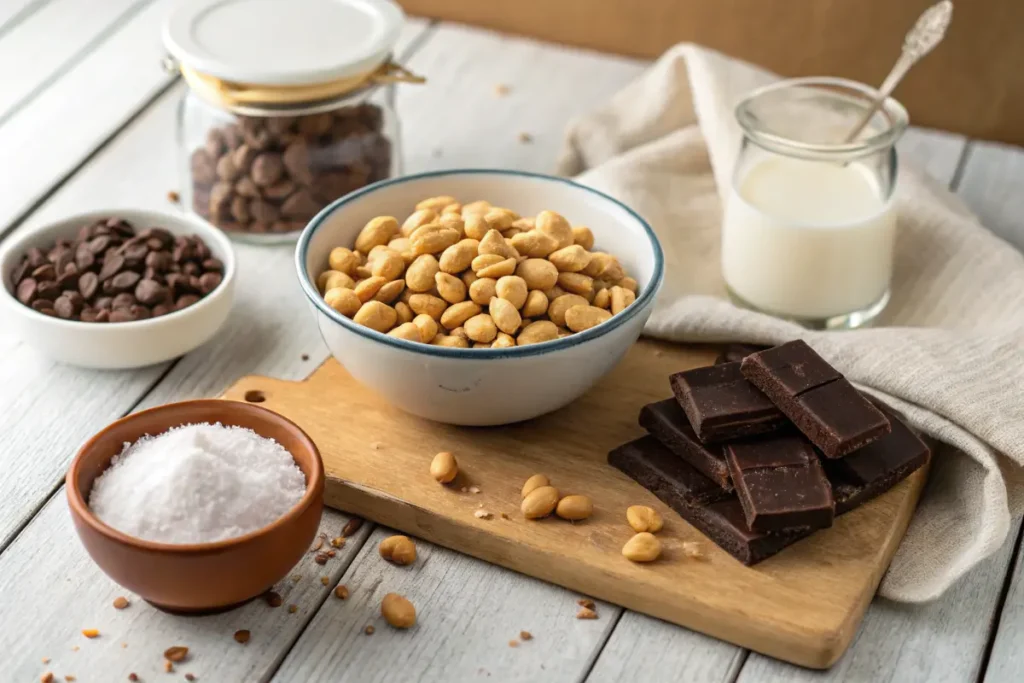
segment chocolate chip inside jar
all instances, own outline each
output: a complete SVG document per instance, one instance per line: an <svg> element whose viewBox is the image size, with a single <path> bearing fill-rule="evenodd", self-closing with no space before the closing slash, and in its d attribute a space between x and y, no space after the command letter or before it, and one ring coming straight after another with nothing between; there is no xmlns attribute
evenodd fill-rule
<svg viewBox="0 0 1024 683"><path fill-rule="evenodd" d="M83 226L73 240L60 239L49 250L29 249L12 272L12 283L16 297L21 303L47 315L85 322L128 322L161 316L194 304L219 286L223 276L224 264L213 256L205 242L197 236L176 236L161 227L151 227L138 231L128 222L118 218L108 218Z"/></svg>
<svg viewBox="0 0 1024 683"><path fill-rule="evenodd" d="M333 200L366 185L389 177L392 163L391 142L383 132L384 120L381 107L366 103L328 112L297 116L261 117L236 117L236 122L209 129L204 144L191 151L192 210L224 231L251 233L293 233L302 229L308 221Z"/></svg>

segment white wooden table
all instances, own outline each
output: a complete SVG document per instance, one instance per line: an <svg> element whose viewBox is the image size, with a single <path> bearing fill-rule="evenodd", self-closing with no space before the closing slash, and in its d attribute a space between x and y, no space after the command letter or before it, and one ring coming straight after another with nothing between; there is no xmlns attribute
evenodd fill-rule
<svg viewBox="0 0 1024 683"><path fill-rule="evenodd" d="M123 612L111 608L113 598L124 593L89 560L73 532L61 482L68 462L82 440L125 413L161 403L218 394L241 375L256 373L299 380L327 356L293 274L291 247L239 246L238 299L229 322L216 339L177 361L134 372L90 372L54 364L0 330L0 681L37 681L46 670L84 682L125 680L134 671L143 681L176 680L191 672L201 681L646 681L785 681L1008 682L1024 680L1024 608L1019 519L1003 549L932 605L911 607L875 600L850 650L830 672L803 670L608 604L598 604L598 621L575 620L575 594L420 541L417 568L397 568L380 561L375 545L387 532L368 523L324 568L308 560L279 589L294 612L257 601L224 615L199 618L169 617L137 599ZM175 107L184 86L161 70L159 28L172 0L1 0L0 5L0 238L71 213L116 205L168 208L167 192L178 188L174 140ZM401 42L401 60L430 79L425 87L401 87L395 99L404 127L406 171L485 165L550 172L567 121L602 102L646 67L641 61L559 47L453 25L410 21ZM911 130L901 144L901 153L959 194L992 230L1024 248L1024 151L933 131ZM392 590L407 594L419 611L419 626L409 633L383 628L377 612L381 595ZM162 651L175 644L187 645L193 655L171 675L162 669ZM336 536L347 518L327 511L322 530ZM344 603L330 595L339 580L352 590ZM515 649L507 644L525 628L535 636ZM251 629L252 641L240 646L231 636L238 629ZM82 628L98 628L102 636L87 641ZM510 87L505 97L495 95L498 83ZM366 624L377 624L376 634L364 635Z"/></svg>

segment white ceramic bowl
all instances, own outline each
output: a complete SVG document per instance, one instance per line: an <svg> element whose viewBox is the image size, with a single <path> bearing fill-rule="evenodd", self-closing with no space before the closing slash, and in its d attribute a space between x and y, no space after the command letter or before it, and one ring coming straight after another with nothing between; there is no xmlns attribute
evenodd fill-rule
<svg viewBox="0 0 1024 683"><path fill-rule="evenodd" d="M301 235L295 252L300 284L315 309L322 337L335 358L360 382L384 396L389 402L410 413L440 422L463 425L499 425L529 419L560 408L581 395L618 362L641 333L663 279L663 255L652 229L632 210L611 197L567 179L523 172L494 170L457 170L426 173L380 182L335 201L314 218ZM450 194L465 202L482 199L529 216L549 208L566 216L573 225L589 225L595 236L596 247L617 256L628 273L637 280L640 287L637 301L617 316L582 333L539 344L503 349L463 349L426 345L390 337L354 323L325 304L315 285L315 276L327 268L329 251L336 246L351 246L363 225L377 215L393 215L403 220L423 198Z"/></svg>
<svg viewBox="0 0 1024 683"><path fill-rule="evenodd" d="M229 239L221 232L198 220L182 215L135 209L113 209L76 215L5 241L0 249L0 276L4 284L0 291L0 324L4 330L12 330L29 346L61 362L88 368L103 369L128 369L155 364L183 355L209 340L226 320L233 300L236 264ZM113 216L124 218L138 230L160 226L175 235L199 235L225 267L223 281L216 289L192 306L157 318L121 323L91 323L67 320L42 314L21 303L15 298L11 281L12 272L28 249L36 246L47 250L59 239L73 239L81 226L99 219Z"/></svg>

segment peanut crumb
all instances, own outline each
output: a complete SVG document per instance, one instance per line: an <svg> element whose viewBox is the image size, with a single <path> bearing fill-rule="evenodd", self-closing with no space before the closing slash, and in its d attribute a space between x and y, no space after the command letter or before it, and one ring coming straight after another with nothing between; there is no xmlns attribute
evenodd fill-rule
<svg viewBox="0 0 1024 683"><path fill-rule="evenodd" d="M508 520L510 519L509 514L508 516L505 512L501 512L500 515L501 519Z"/></svg>
<svg viewBox="0 0 1024 683"><path fill-rule="evenodd" d="M82 635L89 639L93 639L99 637L100 633L98 629L92 628L84 629L81 631Z"/></svg>
<svg viewBox="0 0 1024 683"><path fill-rule="evenodd" d="M341 536L345 538L349 537L356 533L360 529L363 524L363 519L358 517L353 517L346 523L341 532Z"/></svg>
<svg viewBox="0 0 1024 683"><path fill-rule="evenodd" d="M380 442L372 442L370 445L371 449L376 451L381 449L382 445Z"/></svg>
<svg viewBox="0 0 1024 683"><path fill-rule="evenodd" d="M236 642L243 644L248 642L251 636L250 631L243 629L235 632L233 636Z"/></svg>
<svg viewBox="0 0 1024 683"><path fill-rule="evenodd" d="M172 662L168 660L165 660L164 664L164 668L165 672L170 673L174 672L174 667Z"/></svg>
<svg viewBox="0 0 1024 683"><path fill-rule="evenodd" d="M298 610L298 606L295 604L289 604L288 608L288 612L292 614L296 613Z"/></svg>
<svg viewBox="0 0 1024 683"><path fill-rule="evenodd" d="M299 574L293 574L290 578L293 583L297 583L301 580L302 576Z"/></svg>
<svg viewBox="0 0 1024 683"><path fill-rule="evenodd" d="M325 565L330 557L325 553L319 553L315 556L314 561L319 565Z"/></svg>
<svg viewBox="0 0 1024 683"><path fill-rule="evenodd" d="M125 642L122 642L121 645L122 648L127 648L128 646L129 645Z"/></svg>
<svg viewBox="0 0 1024 683"><path fill-rule="evenodd" d="M578 605L592 610L595 609L595 604L593 600L588 598L580 598L577 602Z"/></svg>
<svg viewBox="0 0 1024 683"><path fill-rule="evenodd" d="M492 513L482 509L479 509L474 512L474 516L479 519L488 520L493 517Z"/></svg>
<svg viewBox="0 0 1024 683"><path fill-rule="evenodd" d="M129 606L129 602L126 598L122 596L117 596L113 602L113 606L115 609L122 610Z"/></svg>
<svg viewBox="0 0 1024 683"><path fill-rule="evenodd" d="M479 487L475 486L470 486L468 489L469 492L474 494L478 494L482 491Z"/></svg>
<svg viewBox="0 0 1024 683"><path fill-rule="evenodd" d="M494 90L496 96L501 97L506 96L510 91L509 86L500 83L495 85Z"/></svg>
<svg viewBox="0 0 1024 683"><path fill-rule="evenodd" d="M695 542L682 542L682 551L684 555L690 558L700 560L705 559L705 555L699 543Z"/></svg>
<svg viewBox="0 0 1024 683"><path fill-rule="evenodd" d="M326 586L330 584L330 580L329 576L322 576L320 580L322 584L322 585Z"/></svg>
<svg viewBox="0 0 1024 683"><path fill-rule="evenodd" d="M76 652L80 649L78 645L76 645L72 647L72 651Z"/></svg>
<svg viewBox="0 0 1024 683"><path fill-rule="evenodd" d="M44 657L40 660L43 664L47 664L51 661L49 657Z"/></svg>
<svg viewBox="0 0 1024 683"><path fill-rule="evenodd" d="M178 192L173 190L169 190L167 194L167 200L173 203L178 203L180 200L180 196Z"/></svg>
<svg viewBox="0 0 1024 683"><path fill-rule="evenodd" d="M328 550L326 553L329 559L330 558L334 558L336 555L336 551L334 550Z"/></svg>
<svg viewBox="0 0 1024 683"><path fill-rule="evenodd" d="M524 630L520 632L520 639L524 641L527 641L532 640L533 636L530 632Z"/></svg>
<svg viewBox="0 0 1024 683"><path fill-rule="evenodd" d="M334 594L338 599L345 600L349 597L349 591L347 587L343 584L339 584L334 590Z"/></svg>
<svg viewBox="0 0 1024 683"><path fill-rule="evenodd" d="M518 138L520 143L526 144L531 143L533 139L532 135L526 132L520 132Z"/></svg>
<svg viewBox="0 0 1024 683"><path fill-rule="evenodd" d="M576 619L597 619L598 617L597 613L591 609L584 607L577 612Z"/></svg>
<svg viewBox="0 0 1024 683"><path fill-rule="evenodd" d="M512 648L515 648L519 646L519 642L518 641L513 639L508 642L508 646Z"/></svg>
<svg viewBox="0 0 1024 683"><path fill-rule="evenodd" d="M375 632L375 628L371 625L367 625L364 630L365 634L367 635L371 635Z"/></svg>
<svg viewBox="0 0 1024 683"><path fill-rule="evenodd" d="M462 493L466 493L468 492L468 488L464 486L460 488L460 490Z"/></svg>
<svg viewBox="0 0 1024 683"><path fill-rule="evenodd" d="M339 536L332 539L330 543L333 548L340 548L344 546L345 542L345 538L340 536Z"/></svg>
<svg viewBox="0 0 1024 683"><path fill-rule="evenodd" d="M139 678L137 674L133 672L130 672L128 676L128 680L134 682L140 681L139 680Z"/></svg>
<svg viewBox="0 0 1024 683"><path fill-rule="evenodd" d="M71 683L76 680L76 676L68 674L63 677L66 682Z"/></svg>
<svg viewBox="0 0 1024 683"><path fill-rule="evenodd" d="M319 551L323 547L324 543L323 539L318 538L313 545L310 552L315 553Z"/></svg>
<svg viewBox="0 0 1024 683"><path fill-rule="evenodd" d="M51 672L47 671L42 674L40 678L40 683L50 683L54 680L54 676Z"/></svg>
<svg viewBox="0 0 1024 683"><path fill-rule="evenodd" d="M191 673L186 673L184 676L185 680L191 682L196 680L196 677Z"/></svg>
<svg viewBox="0 0 1024 683"><path fill-rule="evenodd" d="M172 662L181 662L187 657L189 649L184 646L173 646L166 649L163 654L165 659Z"/></svg>
<svg viewBox="0 0 1024 683"><path fill-rule="evenodd" d="M264 598L267 604L271 607L275 608L281 606L283 602L282 596L278 593L274 591L269 591L264 594Z"/></svg>

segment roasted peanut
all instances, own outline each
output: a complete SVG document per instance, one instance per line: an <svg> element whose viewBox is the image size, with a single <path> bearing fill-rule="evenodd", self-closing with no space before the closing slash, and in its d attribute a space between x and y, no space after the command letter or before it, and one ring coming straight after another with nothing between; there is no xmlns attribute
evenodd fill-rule
<svg viewBox="0 0 1024 683"><path fill-rule="evenodd" d="M547 311L549 319L557 325L562 327L566 326L565 314L568 309L574 306L586 306L590 304L584 297L574 294L565 294L551 301Z"/></svg>
<svg viewBox="0 0 1024 683"><path fill-rule="evenodd" d="M462 204L457 202L446 205L442 211L442 215L452 214L461 216Z"/></svg>
<svg viewBox="0 0 1024 683"><path fill-rule="evenodd" d="M426 314L420 314L415 317L412 322L418 328L420 335L420 339L422 343L430 343L438 332L438 323L434 318Z"/></svg>
<svg viewBox="0 0 1024 683"><path fill-rule="evenodd" d="M521 510L526 519L539 519L550 515L555 509L559 500L559 492L553 487L549 485L536 488L529 493L522 499Z"/></svg>
<svg viewBox="0 0 1024 683"><path fill-rule="evenodd" d="M345 273L351 277L355 274L355 270L360 264L360 258L350 249L343 247L337 247L331 251L328 259L330 268L333 270Z"/></svg>
<svg viewBox="0 0 1024 683"><path fill-rule="evenodd" d="M440 318L441 325L448 329L452 330L463 325L465 321L481 312L481 306L471 301L464 301L452 305L445 310Z"/></svg>
<svg viewBox="0 0 1024 683"><path fill-rule="evenodd" d="M418 255L425 254L437 254L442 252L448 247L458 242L461 238L460 232L453 228L435 222L421 227L414 231L410 237L410 242L413 253Z"/></svg>
<svg viewBox="0 0 1024 683"><path fill-rule="evenodd" d="M359 265L355 270L355 276L356 280L366 279L372 276L371 267L368 265Z"/></svg>
<svg viewBox="0 0 1024 683"><path fill-rule="evenodd" d="M460 241L446 249L441 255L439 262L440 270L450 274L457 275L469 268L473 260L478 254L480 242L474 239L467 238Z"/></svg>
<svg viewBox="0 0 1024 683"><path fill-rule="evenodd" d="M416 619L416 610L412 603L404 597L396 593L389 593L384 596L381 605L381 614L389 625L395 628L402 629L406 629L415 625ZM367 629L372 628L368 626Z"/></svg>
<svg viewBox="0 0 1024 683"><path fill-rule="evenodd" d="M649 506L637 505L627 507L626 514L627 522L634 531L655 533L659 531L663 528L663 520L660 514L655 510Z"/></svg>
<svg viewBox="0 0 1024 683"><path fill-rule="evenodd" d="M496 293L497 297L507 300L518 310L524 306L528 293L528 289L525 281L520 276L504 276L497 280L496 287Z"/></svg>
<svg viewBox="0 0 1024 683"><path fill-rule="evenodd" d="M467 270L461 274L460 277L466 285L468 290L476 280L481 279L471 270Z"/></svg>
<svg viewBox="0 0 1024 683"><path fill-rule="evenodd" d="M509 247L504 238L499 231L495 229L491 229L485 234L484 238L480 241L478 249L478 254L497 254L503 259L511 257L515 255Z"/></svg>
<svg viewBox="0 0 1024 683"><path fill-rule="evenodd" d="M595 293L593 304L594 306L605 309L609 309L611 304L610 289L601 289Z"/></svg>
<svg viewBox="0 0 1024 683"><path fill-rule="evenodd" d="M320 274L317 279L318 286L321 292L325 293L330 290L339 287L350 288L354 288L355 284L354 280L347 274L343 272L334 270L327 270Z"/></svg>
<svg viewBox="0 0 1024 683"><path fill-rule="evenodd" d="M325 303L340 314L351 318L359 310L363 303L352 289L339 287L330 290L324 295Z"/></svg>
<svg viewBox="0 0 1024 683"><path fill-rule="evenodd" d="M622 548L622 554L631 561L636 562L649 562L655 560L660 556L662 548L660 541L652 534L648 532L642 532L634 535Z"/></svg>
<svg viewBox="0 0 1024 683"><path fill-rule="evenodd" d="M548 298L549 302L555 299L568 293L563 289L559 286L555 285L555 286L551 288L544 291L545 296Z"/></svg>
<svg viewBox="0 0 1024 683"><path fill-rule="evenodd" d="M421 342L421 335L418 327L412 323L408 322L399 325L387 333L391 336L402 339L415 342Z"/></svg>
<svg viewBox="0 0 1024 683"><path fill-rule="evenodd" d="M407 323L412 321L414 317L414 314L408 304L402 301L399 301L393 304L396 311L398 323L401 324Z"/></svg>
<svg viewBox="0 0 1024 683"><path fill-rule="evenodd" d="M439 272L435 274L435 285L441 297L450 303L454 304L465 300L467 291L466 287L461 279L453 275L443 272Z"/></svg>
<svg viewBox="0 0 1024 683"><path fill-rule="evenodd" d="M624 273L622 268L617 259L609 254L602 252L592 252L590 261L583 270L583 274L593 278L599 278L613 282L616 282L624 277Z"/></svg>
<svg viewBox="0 0 1024 683"><path fill-rule="evenodd" d="M439 270L439 265L437 260L432 254L425 254L417 257L409 266L405 274L405 279L407 287L414 292L426 292L433 288L435 284L434 277Z"/></svg>
<svg viewBox="0 0 1024 683"><path fill-rule="evenodd" d="M491 345L491 348L510 348L516 346L516 342L513 336L500 331Z"/></svg>
<svg viewBox="0 0 1024 683"><path fill-rule="evenodd" d="M517 265L514 273L523 279L529 289L547 290L556 285L559 276L557 268L551 263L544 259L528 258Z"/></svg>
<svg viewBox="0 0 1024 683"><path fill-rule="evenodd" d="M638 293L638 283L634 278L630 277L624 277L618 281L617 285L634 293L634 295Z"/></svg>
<svg viewBox="0 0 1024 683"><path fill-rule="evenodd" d="M484 218L482 214L472 214L464 215L464 232L467 238L482 240L486 234L491 228Z"/></svg>
<svg viewBox="0 0 1024 683"><path fill-rule="evenodd" d="M400 229L396 219L390 216L380 216L370 220L360 232L355 241L355 249L367 255L374 246L385 245L399 233ZM335 270L342 270L340 267Z"/></svg>
<svg viewBox="0 0 1024 683"><path fill-rule="evenodd" d="M493 207L484 214L485 220L491 228L500 231L510 228L519 217L516 213L504 208Z"/></svg>
<svg viewBox="0 0 1024 683"><path fill-rule="evenodd" d="M458 469L456 459L452 453L445 451L436 454L430 464L430 473L432 477L440 483L445 484L449 483L454 480L458 473Z"/></svg>
<svg viewBox="0 0 1024 683"><path fill-rule="evenodd" d="M364 303L372 299L380 289L387 281L384 277L374 276L356 283L354 290L358 298Z"/></svg>
<svg viewBox="0 0 1024 683"><path fill-rule="evenodd" d="M590 301L593 296L593 279L581 273L567 272L563 272L558 275L557 284L565 290L585 297Z"/></svg>
<svg viewBox="0 0 1024 683"><path fill-rule="evenodd" d="M418 228L436 221L438 217L437 212L430 208L414 211L403 223L401 227L400 234L406 237L411 235Z"/></svg>
<svg viewBox="0 0 1024 683"><path fill-rule="evenodd" d="M466 320L464 324L465 332L471 341L483 343L489 343L493 341L496 336L497 332L496 324L491 315L484 313L480 313Z"/></svg>
<svg viewBox="0 0 1024 683"><path fill-rule="evenodd" d="M610 289L610 310L613 315L617 315L635 301L635 293L620 286L615 286Z"/></svg>
<svg viewBox="0 0 1024 683"><path fill-rule="evenodd" d="M431 209L437 212L440 212L449 205L457 203L456 198L449 196L437 196L431 198L425 199L416 204L416 210Z"/></svg>
<svg viewBox="0 0 1024 683"><path fill-rule="evenodd" d="M408 303L411 309L417 314L424 314L428 315L438 321L447 308L447 302L440 298L429 294L413 294Z"/></svg>
<svg viewBox="0 0 1024 683"><path fill-rule="evenodd" d="M382 285L374 295L372 299L383 303L390 304L397 299L405 288L405 280L393 280Z"/></svg>
<svg viewBox="0 0 1024 683"><path fill-rule="evenodd" d="M593 306L578 305L569 308L565 313L566 328L574 332L581 332L597 325L611 318L612 314L607 310Z"/></svg>
<svg viewBox="0 0 1024 683"><path fill-rule="evenodd" d="M535 474L528 478L524 484L521 491L521 497L525 498L535 489L545 486L550 486L550 482L547 476L542 474Z"/></svg>
<svg viewBox="0 0 1024 683"><path fill-rule="evenodd" d="M549 234L534 229L526 232L519 233L511 237L512 244L520 254L533 258L544 258L555 251L558 246L558 241Z"/></svg>
<svg viewBox="0 0 1024 683"><path fill-rule="evenodd" d="M455 337L459 337L467 341L470 341L464 326L459 326L450 330L449 335Z"/></svg>
<svg viewBox="0 0 1024 683"><path fill-rule="evenodd" d="M558 328L552 321L535 321L526 326L519 334L517 338L517 345L521 346L553 340L558 338Z"/></svg>
<svg viewBox="0 0 1024 683"><path fill-rule="evenodd" d="M523 232L526 232L534 229L535 225L535 219L531 217L522 217L513 221L511 228L517 229Z"/></svg>
<svg viewBox="0 0 1024 683"><path fill-rule="evenodd" d="M549 302L543 291L534 289L529 291L525 303L522 308L521 313L522 317L537 317L543 315L547 312L549 306Z"/></svg>
<svg viewBox="0 0 1024 683"><path fill-rule="evenodd" d="M469 287L469 295L472 301L482 306L489 304L490 300L496 296L496 280L492 278L477 278Z"/></svg>
<svg viewBox="0 0 1024 683"><path fill-rule="evenodd" d="M474 214L478 214L482 215L487 213L491 209L491 204L485 200L477 200L464 205L463 204L462 211L463 218L465 218L469 215Z"/></svg>
<svg viewBox="0 0 1024 683"><path fill-rule="evenodd" d="M552 211L542 211L535 217L535 225L536 229L548 234L556 240L558 244L557 248L559 249L570 246L574 243L573 231L567 220L559 214Z"/></svg>
<svg viewBox="0 0 1024 683"><path fill-rule="evenodd" d="M387 305L377 301L369 301L364 303L354 315L353 320L358 324L366 326L379 332L386 332L394 326L397 320L397 314L394 309Z"/></svg>
<svg viewBox="0 0 1024 683"><path fill-rule="evenodd" d="M417 257L412 250L411 241L406 237L394 238L388 243L388 247L399 254L407 267Z"/></svg>
<svg viewBox="0 0 1024 683"><path fill-rule="evenodd" d="M490 315L496 327L503 332L510 335L514 334L519 328L522 322L521 316L519 312L512 303L504 299L497 297L492 297L489 303L489 309Z"/></svg>
<svg viewBox="0 0 1024 683"><path fill-rule="evenodd" d="M570 521L578 521L586 519L592 514L593 510L592 502L588 496L575 494L563 497L558 502L555 511L557 516Z"/></svg>
<svg viewBox="0 0 1024 683"><path fill-rule="evenodd" d="M379 545L379 553L381 557L397 565L408 565L413 563L416 558L416 551L414 543L407 536L401 535L395 535L385 538Z"/></svg>
<svg viewBox="0 0 1024 683"><path fill-rule="evenodd" d="M548 256L548 260L552 262L560 272L578 272L584 269L590 260L590 253L582 247L578 245L571 245L571 246L560 249L552 253Z"/></svg>
<svg viewBox="0 0 1024 683"><path fill-rule="evenodd" d="M438 334L431 343L435 345L457 348L469 348L469 343L466 339L462 337Z"/></svg>
<svg viewBox="0 0 1024 683"><path fill-rule="evenodd" d="M403 257L398 253L384 246L385 252L373 259L371 267L371 272L373 276L383 277L387 280L394 280L400 276L405 269L405 263Z"/></svg>
<svg viewBox="0 0 1024 683"><path fill-rule="evenodd" d="M593 233L588 227L582 226L577 226L572 228L574 243L581 246L588 251L592 251L595 242Z"/></svg>
<svg viewBox="0 0 1024 683"><path fill-rule="evenodd" d="M495 263L492 263L476 271L476 273L479 277L498 278L513 274L516 268L516 259L511 257ZM495 255L487 255L490 256L497 256Z"/></svg>

